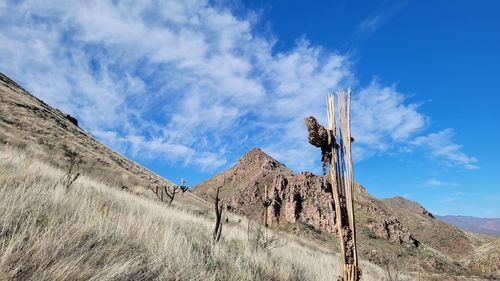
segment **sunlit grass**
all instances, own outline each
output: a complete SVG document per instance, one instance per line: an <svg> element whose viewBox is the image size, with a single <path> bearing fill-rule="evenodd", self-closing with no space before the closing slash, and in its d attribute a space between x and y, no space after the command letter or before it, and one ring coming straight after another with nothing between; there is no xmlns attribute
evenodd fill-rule
<svg viewBox="0 0 500 281"><path fill-rule="evenodd" d="M33 158L29 152L15 150L7 146L0 146L0 245L0 280L9 280L334 280L338 270L336 254L300 245L284 236L280 237L287 240L285 246L270 250L255 250L248 241L245 222L224 225L221 241L214 245L211 240L212 219L194 214L189 207L181 206L167 208L154 201L119 190L84 176L80 177L70 189L65 189L60 182L63 172ZM384 280L381 269L367 263L362 263L364 280Z"/></svg>

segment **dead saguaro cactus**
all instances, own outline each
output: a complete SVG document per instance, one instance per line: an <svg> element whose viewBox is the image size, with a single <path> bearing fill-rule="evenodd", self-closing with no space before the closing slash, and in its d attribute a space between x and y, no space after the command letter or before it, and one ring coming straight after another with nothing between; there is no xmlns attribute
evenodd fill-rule
<svg viewBox="0 0 500 281"><path fill-rule="evenodd" d="M184 178L181 178L181 185L179 187L182 192L183 193L187 191L188 190L188 186L186 186L186 180L185 182Z"/></svg>
<svg viewBox="0 0 500 281"><path fill-rule="evenodd" d="M213 242L215 243L219 241L221 236L222 228L222 219L223 203L221 199L219 199L219 193L221 186L218 186L217 189L216 193L216 197L214 199L214 207L216 218L215 225L213 233Z"/></svg>
<svg viewBox="0 0 500 281"><path fill-rule="evenodd" d="M265 185L265 188L264 195L261 199L262 204L264 208L264 224L267 229L268 226L268 209L271 204L273 201L273 199L272 198L268 196L267 187L267 185Z"/></svg>
<svg viewBox="0 0 500 281"><path fill-rule="evenodd" d="M168 205L170 206L174 200L176 194L180 192L181 190L179 186L175 185L169 186L165 185L163 188L165 193L170 200L169 199ZM162 197L162 201L163 203L163 199Z"/></svg>
<svg viewBox="0 0 500 281"><path fill-rule="evenodd" d="M354 181L352 160L351 143L355 140L351 137L350 124L350 113L351 91L349 90L347 94L343 91L338 92L338 111L339 115L337 136L337 122L335 118L335 104L333 95L328 95L327 100L328 129L320 125L313 116L305 118L305 123L308 129L308 139L311 144L321 149L321 157L324 173L326 173L326 169L329 165L329 181L332 187L332 195L335 205L335 221L340 242L342 274L338 280L345 281L359 281L361 274L358 264L356 242L355 215L354 217L353 199Z"/></svg>
<svg viewBox="0 0 500 281"><path fill-rule="evenodd" d="M61 181L63 185L68 190L71 186L77 179L80 175L80 166L83 162L83 161L80 155L75 151L68 148L65 148L64 152L64 156L66 163L64 169L65 167L65 173L62 178Z"/></svg>
<svg viewBox="0 0 500 281"><path fill-rule="evenodd" d="M148 189L152 191L157 197L159 201L160 199L160 202L163 202L163 190L159 187L161 186L156 185L153 187L149 185L148 184Z"/></svg>
<svg viewBox="0 0 500 281"><path fill-rule="evenodd" d="M168 203L169 207L175 199L175 195L182 191L182 193L183 193L188 190L188 188L185 184L185 180L181 178L181 185L177 186L178 185L164 185L161 187L157 185L153 188L154 187L148 186L148 187L157 197L160 202L164 203L164 195L166 195L169 200Z"/></svg>

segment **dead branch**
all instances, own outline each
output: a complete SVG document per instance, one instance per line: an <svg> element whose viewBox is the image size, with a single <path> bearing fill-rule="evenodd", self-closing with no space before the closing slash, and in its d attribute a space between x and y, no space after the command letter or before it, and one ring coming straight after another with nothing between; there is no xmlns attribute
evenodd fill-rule
<svg viewBox="0 0 500 281"><path fill-rule="evenodd" d="M161 189L157 185L153 187L149 185L148 184L148 189L152 191L161 202L163 202L163 193Z"/></svg>
<svg viewBox="0 0 500 281"><path fill-rule="evenodd" d="M402 255L398 254L397 255L388 257L389 258L382 258L382 263L383 267L385 270L390 281L399 281L401 277L402 270L401 265L399 261L400 256Z"/></svg>
<svg viewBox="0 0 500 281"><path fill-rule="evenodd" d="M248 221L247 232L248 241L250 245L252 250L257 251L261 249L265 251L269 251L276 248L282 247L286 245L287 241L283 239L276 235L271 234L267 228L262 228L260 224L255 223L253 228L250 218Z"/></svg>
<svg viewBox="0 0 500 281"><path fill-rule="evenodd" d="M217 186L216 196L214 202L215 213L216 217L215 225L213 235L213 242L215 243L219 241L221 235L222 229L222 210L223 212L222 200L219 199L219 193L221 186ZM221 204L218 204L220 200Z"/></svg>

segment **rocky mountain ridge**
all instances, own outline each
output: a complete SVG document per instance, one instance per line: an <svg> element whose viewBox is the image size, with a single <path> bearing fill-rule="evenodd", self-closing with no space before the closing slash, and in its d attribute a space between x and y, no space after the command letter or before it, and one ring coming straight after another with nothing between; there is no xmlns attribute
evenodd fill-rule
<svg viewBox="0 0 500 281"><path fill-rule="evenodd" d="M334 208L330 187L325 177L306 172L295 174L283 164L274 159L258 148L254 148L243 156L235 165L195 187L193 192L208 201L212 197L216 186L222 186L221 193L228 210L253 220L264 222L266 216L271 227L290 231L304 237L311 230L330 240L333 248L336 234ZM355 209L361 258L377 261L382 261L397 253L407 268L414 268L417 263L421 269L439 272L467 272L469 263L461 263L457 261L467 259L475 254L474 248L488 242L481 237L472 238L466 233L457 228L435 219L434 215L417 203L400 197L380 200L370 195L363 186L355 184ZM266 190L271 202L266 213L264 205Z"/></svg>

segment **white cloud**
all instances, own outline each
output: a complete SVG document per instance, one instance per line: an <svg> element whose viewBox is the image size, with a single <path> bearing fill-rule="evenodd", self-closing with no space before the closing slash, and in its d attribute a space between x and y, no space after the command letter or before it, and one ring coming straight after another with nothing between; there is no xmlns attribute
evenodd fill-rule
<svg viewBox="0 0 500 281"><path fill-rule="evenodd" d="M480 169L477 164L478 160L475 158L467 155L461 151L462 146L455 143L452 140L454 133L453 129L449 128L435 133L431 133L427 135L418 137L412 142L413 145L424 148L430 151L430 155L434 158L438 159L448 165L457 166L461 166L470 170Z"/></svg>
<svg viewBox="0 0 500 281"><path fill-rule="evenodd" d="M310 44L306 39L301 39L288 50L279 52L272 49L276 38L265 38L254 31L255 15L235 16L230 9L212 6L207 0L177 1L41 1L29 0L0 6L0 69L45 101L79 118L82 126L112 147L140 158L162 159L172 164L193 165L205 170L217 169L253 146L260 146L294 169L311 169L319 159L319 152L308 143L303 118L313 114L325 123L325 95L330 91L356 83L348 57ZM355 157L360 160L405 144L425 127L427 119L392 86L386 88L375 81L356 91L353 101L353 132L356 139Z"/></svg>
<svg viewBox="0 0 500 281"><path fill-rule="evenodd" d="M426 182L426 185L434 187L455 187L460 185L459 183L451 182L447 182L434 179L431 179Z"/></svg>
<svg viewBox="0 0 500 281"><path fill-rule="evenodd" d="M371 84L363 89L357 94L353 96L352 105L352 127L353 135L357 144L355 155L357 159L362 159L390 149L392 145L397 144L407 143L409 138L422 130L426 124L427 118L417 111L417 105L405 103L405 95L397 91L395 86L383 87L374 80Z"/></svg>

